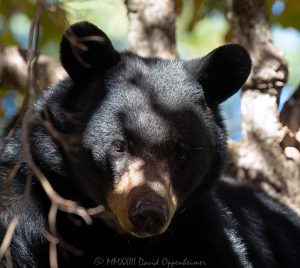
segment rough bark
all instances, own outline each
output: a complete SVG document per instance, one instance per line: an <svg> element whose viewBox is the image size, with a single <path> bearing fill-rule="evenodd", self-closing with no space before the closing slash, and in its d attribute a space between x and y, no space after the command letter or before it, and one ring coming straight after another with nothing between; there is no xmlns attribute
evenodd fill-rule
<svg viewBox="0 0 300 268"><path fill-rule="evenodd" d="M262 189L275 197L279 198L294 208L300 207L300 156L299 151L295 148L287 147L283 152L280 145L287 131L282 125L279 120L278 105L278 99L280 91L287 79L288 74L286 61L281 53L273 44L271 39L269 25L265 8L265 4L264 0L249 0L245 1L235 0L230 0L231 12L230 16L232 21L234 41L244 46L250 53L253 63L253 67L251 75L242 90L241 102L242 124L242 130L243 138L241 142L237 143L229 142L231 157L225 172L236 177L238 180Z"/></svg>
<svg viewBox="0 0 300 268"><path fill-rule="evenodd" d="M21 90L26 90L28 85L28 70L26 61L27 55L27 50L22 50L15 46L4 46L0 48L0 88L15 88ZM63 78L66 74L64 70L60 64L58 60L43 55L38 56L37 69L37 86L39 89L43 89L47 86L56 82Z"/></svg>
<svg viewBox="0 0 300 268"><path fill-rule="evenodd" d="M175 0L124 0L128 11L129 27L128 38L129 46L129 50L138 54L144 57L150 57L175 58L177 57L175 41L175 21L176 17L175 6Z"/></svg>

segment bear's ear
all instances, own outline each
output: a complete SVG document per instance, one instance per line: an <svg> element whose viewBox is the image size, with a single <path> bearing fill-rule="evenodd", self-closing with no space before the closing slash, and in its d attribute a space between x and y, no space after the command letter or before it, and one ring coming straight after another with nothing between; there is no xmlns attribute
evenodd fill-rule
<svg viewBox="0 0 300 268"><path fill-rule="evenodd" d="M185 65L189 72L193 74L201 85L204 91L205 97L209 104L219 104L228 98L240 89L247 79L251 71L251 59L247 51L241 46L237 44L227 44L229 45L224 45L217 48L202 58L187 61Z"/></svg>
<svg viewBox="0 0 300 268"><path fill-rule="evenodd" d="M104 71L118 63L120 59L120 55L113 47L112 43L104 32L94 25L88 22L80 22L72 25L64 32L60 47L60 58L63 66L73 81L81 81L86 79L96 73L100 73Z"/></svg>

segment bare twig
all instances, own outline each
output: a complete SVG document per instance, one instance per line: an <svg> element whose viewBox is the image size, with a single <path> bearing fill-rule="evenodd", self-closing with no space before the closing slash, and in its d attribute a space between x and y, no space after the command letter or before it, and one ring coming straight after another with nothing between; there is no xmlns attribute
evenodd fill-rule
<svg viewBox="0 0 300 268"><path fill-rule="evenodd" d="M29 99L30 103L33 103L33 100L34 92L32 92L33 86L32 88L33 83L32 74L31 76L32 71L32 67L31 63L34 58L33 56L32 45L33 36L34 32L34 28L36 24L39 24L41 13L41 9L39 4L38 6L37 13L30 31L29 44L29 52L28 54L29 58L28 71L29 77L28 75L29 85ZM0 261L6 253L9 246L12 240L12 237L18 222L18 221L17 217L14 217L6 232L4 239L1 246L0 255ZM16 168L19 165L15 165L17 166L12 170L12 174L17 172ZM25 122L25 118L23 118L23 123ZM37 41L38 39L38 33L36 39Z"/></svg>
<svg viewBox="0 0 300 268"><path fill-rule="evenodd" d="M17 126L22 119L21 127L22 129L22 141L23 153L28 169L28 175L25 187L24 196L25 201L23 206L27 206L29 198L33 174L39 182L52 203L48 216L49 222L49 234L44 236L50 241L49 255L51 268L58 268L57 257L57 244L61 243L63 247L80 255L79 251L58 238L58 233L56 229L56 215L58 210L75 214L81 217L87 224L91 224L92 220L91 216L99 213L105 210L103 206L87 209L77 205L75 201L65 199L55 192L48 180L41 170L34 161L31 153L29 133L30 133L30 120L33 113L33 105L37 91L40 86L37 78L40 74L41 66L39 65L42 60L46 61L44 56L39 56L37 52L38 48L40 19L43 9L45 10L45 1L39 0L36 13L30 31L28 49L26 55L26 62L23 56L21 59L21 53L18 54L16 48L13 50L19 58L20 65L12 65L11 72L13 77L13 71L19 71L22 76L17 85L20 88L27 88L27 96L24 102L24 112L27 103L27 111L24 117L22 112L16 123L6 137L5 143L1 150L3 150L6 144L13 135ZM13 234L18 221L15 217L8 228L0 249L0 260L6 255L8 259L11 254L8 250ZM88 41L93 41L102 42L98 36L85 37L81 40L74 35L71 40L71 44L76 48L86 51L87 47L81 42ZM50 81L55 82L65 74L65 72L60 72L62 69L58 63L55 67L52 60L51 69L58 70L58 75L54 75ZM14 177L21 164L19 162L9 173L8 180ZM7 69L0 68L0 74L4 74ZM5 65L9 67L9 64L1 62ZM27 65L27 71L23 68ZM12 263L9 259L6 263ZM46 74L42 77L48 77ZM2 52L6 52L5 48ZM47 80L47 84L51 83Z"/></svg>
<svg viewBox="0 0 300 268"><path fill-rule="evenodd" d="M6 232L2 243L0 249L0 263L1 261L5 255L9 247L15 230L18 222L18 218L16 217L14 217L8 227Z"/></svg>
<svg viewBox="0 0 300 268"><path fill-rule="evenodd" d="M75 214L83 218L83 219L87 224L91 224L92 220L90 216L94 214L94 210L92 210L92 214L86 209L82 207L77 205L75 201L65 199L58 194L53 188L46 177L40 169L34 162L31 155L29 142L27 137L24 135L23 140L24 138L24 153L28 166L39 181L43 188L45 192L53 204L56 204L60 210L66 212ZM28 125L25 119L23 126L24 127L23 131L27 129ZM97 208L99 209L95 208L95 211L101 212L103 209L102 205Z"/></svg>
<svg viewBox="0 0 300 268"><path fill-rule="evenodd" d="M91 68L91 65L84 60L81 55L81 52L85 52L88 50L88 46L83 43L83 42L87 42L91 41L101 43L105 42L105 38L95 35L86 36L82 37L78 37L72 30L72 28L70 28L64 33L64 37L67 38L71 45L71 49L73 54L78 62L83 66L86 68Z"/></svg>
<svg viewBox="0 0 300 268"><path fill-rule="evenodd" d="M56 223L56 219L58 208L58 206L57 205L52 203L48 216L48 220L49 228L51 234L55 239L58 235L57 234ZM50 268L58 268L57 251L57 243L54 243L50 242L49 251Z"/></svg>
<svg viewBox="0 0 300 268"><path fill-rule="evenodd" d="M13 262L12 257L10 252L10 248L8 248L5 253L5 257L7 268L13 268Z"/></svg>
<svg viewBox="0 0 300 268"><path fill-rule="evenodd" d="M1 192L1 194L3 194L7 196L10 196L12 194L11 187L10 188L12 180L16 175L22 163L20 160L19 162L14 165L8 172L5 179L5 188L4 186L5 192Z"/></svg>
<svg viewBox="0 0 300 268"><path fill-rule="evenodd" d="M57 28L59 28L63 33L65 26L66 25L61 25L61 24L53 15L49 10L49 4L48 4L43 1L40 2L40 3L43 7L43 9L54 24ZM66 23L64 24L68 24L66 18L61 16L59 17ZM59 6L60 3L58 1L57 5Z"/></svg>

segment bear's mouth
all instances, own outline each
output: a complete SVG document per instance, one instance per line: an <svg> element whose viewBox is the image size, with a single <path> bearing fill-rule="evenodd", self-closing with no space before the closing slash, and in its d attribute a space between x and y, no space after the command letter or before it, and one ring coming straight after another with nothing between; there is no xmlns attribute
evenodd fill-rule
<svg viewBox="0 0 300 268"><path fill-rule="evenodd" d="M116 216L112 220L118 222L113 224L121 229L121 233L127 233L140 238L160 235L166 231L170 223L176 209L169 199L164 198L152 192L145 191L142 189L136 188L127 195L115 195L111 194L108 198L108 204L112 214Z"/></svg>
<svg viewBox="0 0 300 268"><path fill-rule="evenodd" d="M128 211L129 219L133 228L132 235L139 237L145 237L157 235L163 233L168 226L169 214L167 205L162 202L160 204L156 202L145 200L138 200L137 202L133 202Z"/></svg>
<svg viewBox="0 0 300 268"><path fill-rule="evenodd" d="M168 227L170 222L168 214L167 206L164 204L160 205L154 203L138 201L132 208L131 216L129 216L129 221L120 218L111 211L110 210L106 210L94 216L95 218L99 219L110 228L115 230L120 234L124 235L129 234L135 237L142 238L161 235L165 232ZM130 225L126 225L127 222L131 223Z"/></svg>

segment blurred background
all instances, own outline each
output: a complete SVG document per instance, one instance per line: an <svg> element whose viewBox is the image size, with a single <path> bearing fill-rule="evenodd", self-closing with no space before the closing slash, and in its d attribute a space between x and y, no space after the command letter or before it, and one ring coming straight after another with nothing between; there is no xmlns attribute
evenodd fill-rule
<svg viewBox="0 0 300 268"><path fill-rule="evenodd" d="M97 25L110 37L115 47L119 50L125 50L127 46L127 30L128 26L127 11L123 0L67 0L63 1L53 0L47 0L48 12L42 16L39 48L41 53L58 58L59 54L59 44L66 19L69 24L83 20L87 20ZM177 48L181 58L188 59L201 56L207 53L217 46L230 42L232 34L229 20L230 14L225 0L176 0L177 15ZM269 18L272 28L272 38L277 47L284 53L289 65L289 77L287 85L283 88L280 99L279 110L285 102L300 84L300 0L266 0ZM15 45L27 49L30 28L36 9L36 0L0 0L0 45ZM0 130L12 118L16 115L22 104L24 96L21 91L11 88L0 88ZM240 92L239 92L222 104L222 110L229 133L232 139L241 140Z"/></svg>

